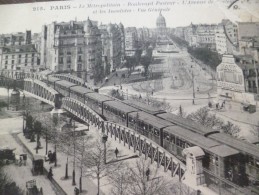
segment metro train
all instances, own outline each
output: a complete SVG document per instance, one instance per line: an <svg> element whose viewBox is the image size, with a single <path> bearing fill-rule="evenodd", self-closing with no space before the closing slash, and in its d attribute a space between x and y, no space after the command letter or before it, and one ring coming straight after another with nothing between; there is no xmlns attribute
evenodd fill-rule
<svg viewBox="0 0 259 195"><path fill-rule="evenodd" d="M129 100L121 101L105 95L97 93L90 89L73 83L55 78L49 77L46 83L64 96L73 98L84 103L91 108L106 120L115 122L130 128L154 141L166 149L184 162L185 159L182 153L183 149L194 146L198 146L203 149L205 155L203 159L203 167L211 183L217 183L219 180L227 186L245 186L249 185L251 181L255 181L259 179L259 148L257 145L242 141L220 132L203 126L192 121L164 111L163 110L155 109L147 105Z"/></svg>

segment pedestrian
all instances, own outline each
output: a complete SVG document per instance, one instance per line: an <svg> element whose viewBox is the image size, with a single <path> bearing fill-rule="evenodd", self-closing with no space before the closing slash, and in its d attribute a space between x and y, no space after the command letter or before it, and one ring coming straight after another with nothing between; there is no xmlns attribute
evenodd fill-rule
<svg viewBox="0 0 259 195"><path fill-rule="evenodd" d="M23 158L24 166L26 166L27 156L27 154L23 154Z"/></svg>
<svg viewBox="0 0 259 195"><path fill-rule="evenodd" d="M219 105L219 103L216 103L216 108L218 111Z"/></svg>
<svg viewBox="0 0 259 195"><path fill-rule="evenodd" d="M116 146L115 153L117 159L119 151Z"/></svg>
<svg viewBox="0 0 259 195"><path fill-rule="evenodd" d="M149 181L150 169L148 168L146 172L147 180L148 181Z"/></svg>
<svg viewBox="0 0 259 195"><path fill-rule="evenodd" d="M48 174L48 176L47 177L51 180L53 176L52 167L50 167Z"/></svg>
<svg viewBox="0 0 259 195"><path fill-rule="evenodd" d="M22 166L23 162L22 156L20 155L19 167L20 166Z"/></svg>
<svg viewBox="0 0 259 195"><path fill-rule="evenodd" d="M194 105L195 103L193 98L192 104Z"/></svg>

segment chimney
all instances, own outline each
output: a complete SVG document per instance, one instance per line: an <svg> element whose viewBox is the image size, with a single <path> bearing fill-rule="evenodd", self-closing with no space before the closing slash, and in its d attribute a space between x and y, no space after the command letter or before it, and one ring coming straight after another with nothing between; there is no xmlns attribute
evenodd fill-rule
<svg viewBox="0 0 259 195"><path fill-rule="evenodd" d="M32 31L28 30L26 32L26 39L25 40L26 44L31 44L31 32Z"/></svg>

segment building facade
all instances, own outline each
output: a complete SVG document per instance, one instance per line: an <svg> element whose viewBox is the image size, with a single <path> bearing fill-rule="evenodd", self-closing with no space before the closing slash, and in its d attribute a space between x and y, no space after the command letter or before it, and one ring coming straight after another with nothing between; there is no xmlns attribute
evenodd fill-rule
<svg viewBox="0 0 259 195"><path fill-rule="evenodd" d="M44 25L42 29L41 49L41 53L42 65L46 68L56 72L61 72L65 71L69 72L74 71L77 73L77 76L87 79L87 74L92 74L96 66L102 66L102 51L101 34L96 24L94 24L89 18L85 21L79 21L81 22L74 21L58 23L54 22L48 25Z"/></svg>
<svg viewBox="0 0 259 195"><path fill-rule="evenodd" d="M124 28L122 24L121 25L113 24L109 24L107 25L100 25L99 28L101 33L102 47L102 62L104 66L105 72L108 73L120 66L124 59L125 48L124 44L121 43L124 42Z"/></svg>
<svg viewBox="0 0 259 195"><path fill-rule="evenodd" d="M229 20L222 20L222 22L218 25L215 33L216 49L218 53L222 55L225 54L233 54L236 50L237 52L238 42L238 34L237 25L233 23Z"/></svg>
<svg viewBox="0 0 259 195"><path fill-rule="evenodd" d="M183 34L184 40L188 42L189 44L189 46L196 47L206 47L211 49L214 50L216 49L215 36L216 25L212 24L213 25L203 24L195 25L191 23L189 26L183 28Z"/></svg>
<svg viewBox="0 0 259 195"><path fill-rule="evenodd" d="M0 35L0 70L15 70L29 72L36 71L40 69L39 62L39 54L37 50L36 49L34 44L32 44L32 40L31 31L26 31L26 33L22 33L10 34Z"/></svg>
<svg viewBox="0 0 259 195"><path fill-rule="evenodd" d="M125 55L128 56L133 56L135 55L138 48L138 35L136 27L127 27L125 30Z"/></svg>

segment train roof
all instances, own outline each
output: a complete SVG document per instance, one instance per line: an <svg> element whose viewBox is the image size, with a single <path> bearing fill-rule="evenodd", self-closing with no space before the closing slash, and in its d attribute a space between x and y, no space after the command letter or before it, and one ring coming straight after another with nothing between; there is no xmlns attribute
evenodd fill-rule
<svg viewBox="0 0 259 195"><path fill-rule="evenodd" d="M210 152L212 152L212 153L222 157L225 157L237 154L239 153L239 151L235 149L225 145L223 145L220 143L211 139L205 137L200 134L192 132L190 130L174 125L176 126L171 126L164 129L164 132L172 133L174 135L180 137L185 140Z"/></svg>
<svg viewBox="0 0 259 195"><path fill-rule="evenodd" d="M248 154L257 158L258 160L259 158L259 147L253 144L237 139L231 136L224 133L216 133L218 134L214 134L208 135L208 137L217 141L228 145L240 151L240 152Z"/></svg>
<svg viewBox="0 0 259 195"><path fill-rule="evenodd" d="M88 93L84 95L86 96L84 97L88 97L92 99L96 100L100 102L111 100L115 100L113 98L97 93Z"/></svg>
<svg viewBox="0 0 259 195"><path fill-rule="evenodd" d="M61 80L61 79L51 76L48 76L48 80L49 82L53 82Z"/></svg>
<svg viewBox="0 0 259 195"><path fill-rule="evenodd" d="M120 111L122 111L126 113L130 112L139 111L139 110L133 107L123 103L124 102L116 101L107 101L109 102L105 102L104 105L107 105Z"/></svg>
<svg viewBox="0 0 259 195"><path fill-rule="evenodd" d="M64 80L59 80L61 81L57 81L56 84L57 84L68 88L76 85L78 85Z"/></svg>
<svg viewBox="0 0 259 195"><path fill-rule="evenodd" d="M191 120L192 119L187 119L171 113L164 113L155 115L161 118L171 122L175 124L183 127L200 134L204 135L211 132L215 132L216 131L212 129L204 126L196 122Z"/></svg>
<svg viewBox="0 0 259 195"><path fill-rule="evenodd" d="M164 120L152 115L145 112L139 111L141 112L136 112L132 113L131 113L128 115L134 118L137 116L137 113L138 113L138 118L142 121L160 129L161 128L173 125L173 124L165 120Z"/></svg>
<svg viewBox="0 0 259 195"><path fill-rule="evenodd" d="M93 91L85 87L79 86L74 86L70 88L72 92L73 91L74 91L81 94L90 93L92 92L93 94Z"/></svg>
<svg viewBox="0 0 259 195"><path fill-rule="evenodd" d="M149 105L139 102L131 100L124 100L123 102L136 108L146 112L152 114L164 113L166 111L156 108L155 108Z"/></svg>

